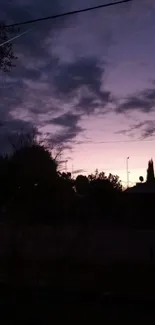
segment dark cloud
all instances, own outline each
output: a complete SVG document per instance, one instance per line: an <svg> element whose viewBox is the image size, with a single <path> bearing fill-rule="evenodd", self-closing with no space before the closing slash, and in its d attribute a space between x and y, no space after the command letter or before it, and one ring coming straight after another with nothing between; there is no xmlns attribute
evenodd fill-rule
<svg viewBox="0 0 155 325"><path fill-rule="evenodd" d="M29 134L32 132L33 128L33 124L29 122L24 121L19 119L15 119L11 120L11 119L7 121L6 121L3 123L1 123L0 130L0 154L5 154L11 152L13 148L12 145L12 141L14 141L17 137L18 134Z"/></svg>
<svg viewBox="0 0 155 325"><path fill-rule="evenodd" d="M155 120L145 120L147 121L140 122L136 124L125 130L121 130L115 133L116 134L128 135L129 137L132 133L133 136L133 133L131 132L136 132L136 136L138 131L138 133L142 139L146 139L147 138L155 135Z"/></svg>
<svg viewBox="0 0 155 325"><path fill-rule="evenodd" d="M127 111L135 110L144 112L148 112L152 110L152 104L150 104L150 102L144 99L136 97L131 97L127 99L126 102L125 102L118 107L117 110L118 113L123 113Z"/></svg>
<svg viewBox="0 0 155 325"><path fill-rule="evenodd" d="M54 82L55 91L57 95L64 100L67 101L73 102L74 110L81 112L85 114L93 113L99 109L104 111L104 107L108 104L112 102L112 97L110 91L102 90L103 86L103 79L105 71L105 64L101 63L100 58L90 57L83 57L71 63L67 63L59 64L57 73L54 77L53 84Z"/></svg>
<svg viewBox="0 0 155 325"><path fill-rule="evenodd" d="M84 129L83 128L79 126L74 126L76 127L70 127L66 130L61 132L57 135L55 137L55 141L58 145L58 143L62 144L67 143L73 144L74 142L73 140L75 139L77 135L81 133Z"/></svg>
<svg viewBox="0 0 155 325"><path fill-rule="evenodd" d="M40 22L35 24L23 25L20 28L21 32L32 28L32 31L25 35L17 39L13 42L15 50L17 54L23 53L26 59L34 58L37 60L44 57L44 59L50 61L50 58L48 54L47 47L44 46L45 39L47 38L51 30L56 28L56 29L64 27L66 20L62 18L61 20L57 20L53 22ZM20 22L38 18L38 17L48 16L50 12L52 14L63 11L61 1L56 0L50 1L46 1L46 6L41 0L27 1L20 1L16 0L12 2L3 0L1 4L1 15L8 24L21 21Z"/></svg>
<svg viewBox="0 0 155 325"><path fill-rule="evenodd" d="M66 113L55 118L53 118L50 122L53 124L59 125L65 127L70 127L68 128L76 126L80 119L80 116L79 115L75 115L71 113L67 112L69 113Z"/></svg>
<svg viewBox="0 0 155 325"><path fill-rule="evenodd" d="M144 90L135 95L131 96L128 97L124 102L117 106L116 111L118 113L125 113L129 111L140 111L146 113L150 113L148 112L154 111L155 107L155 89L148 89Z"/></svg>
<svg viewBox="0 0 155 325"><path fill-rule="evenodd" d="M29 0L22 1L18 0L11 1L9 0L2 0L1 3L1 12L3 19L8 20L8 23L12 23L22 21L34 19L48 15L51 13L51 15L54 14L62 12L64 9L63 3L61 1L56 0L50 1L46 1L46 5L40 0L34 0L33 2ZM68 2L69 1L65 1L66 6ZM63 21L63 19L60 20Z"/></svg>
<svg viewBox="0 0 155 325"><path fill-rule="evenodd" d="M105 62L101 61L101 56L98 50L96 55L87 55L80 49L78 56L73 55L72 60L64 61L63 58L69 54L64 47L68 38L67 34L63 39L61 54L59 56L57 51L53 51L53 47L56 46L57 38L55 36L60 34L64 35L64 30L72 38L70 34L72 27L76 28L76 24L79 20L75 17L70 17L21 27L21 32L26 30L32 27L32 31L13 41L14 50L18 57L15 68L8 74L0 72L0 94L1 98L0 109L0 121L11 121L8 127L12 133L13 121L13 117L15 121L15 125L18 130L17 120L32 124L36 126L45 125L49 123L62 127L62 131L57 136L57 142L63 142L66 146L70 143L74 143L76 136L83 132L80 122L81 115L88 114L93 114L100 110L105 113L105 108L111 101L111 92L103 90L103 82L106 66ZM8 24L10 23L32 19L68 10L73 6L69 0L61 1L62 0L47 1L45 6L41 0L34 0L33 2L29 0L16 0L13 2L1 0L1 15ZM72 110L72 114L67 113L63 116L62 112L66 111L66 107ZM79 43L81 38L84 45L86 40L79 36ZM92 45L92 36L87 41ZM93 41L95 39L96 32L94 31ZM56 113L60 115L53 119ZM80 5L83 5L81 0Z"/></svg>
<svg viewBox="0 0 155 325"><path fill-rule="evenodd" d="M27 132L27 131L32 129L32 123L28 122L18 119L12 119L11 121L11 119L3 123L3 128L2 126L1 131L7 130L10 131L14 132L18 131L22 131L22 130Z"/></svg>
<svg viewBox="0 0 155 325"><path fill-rule="evenodd" d="M72 170L72 174L77 175L75 174L80 174L86 172L86 170L82 169L78 169L73 171Z"/></svg>
<svg viewBox="0 0 155 325"><path fill-rule="evenodd" d="M130 131L127 129L128 130L124 129L122 130L118 130L120 131L115 132L115 134L125 135Z"/></svg>
<svg viewBox="0 0 155 325"><path fill-rule="evenodd" d="M114 133L116 134L121 134L123 135L128 134L132 131L138 130L147 125L152 121L142 121L144 122L140 122L138 123L133 125L127 129L120 130L116 132Z"/></svg>
<svg viewBox="0 0 155 325"><path fill-rule="evenodd" d="M33 29L29 33L20 37L13 42L13 47L15 52L18 57L15 68L11 70L10 74L0 73L0 94L2 99L0 110L5 110L6 114L13 110L23 109L28 111L28 114L46 113L52 110L52 106L56 109L58 108L55 102L53 104L52 95L52 79L51 75L55 72L54 67L56 67L57 58L52 56L48 51L48 45L45 45L45 41L51 30L62 28L68 22L64 18L53 23L45 22L37 24L31 24L27 26L21 26L21 32L30 28ZM22 21L49 15L49 12L54 13L64 11L64 7L61 1L56 0L52 1L47 1L45 6L41 0L28 1L22 1L16 0L13 2L3 0L1 4L1 15L7 24L15 22ZM66 1L66 5L68 5L68 1ZM36 83L36 87L34 87L34 83Z"/></svg>
<svg viewBox="0 0 155 325"><path fill-rule="evenodd" d="M99 103L95 101L97 100L90 94L90 96L84 96L81 98L80 99L78 103L75 107L76 110L81 111L81 110L88 114L92 113L99 107Z"/></svg>
<svg viewBox="0 0 155 325"><path fill-rule="evenodd" d="M47 120L47 115L49 120L54 112L60 112L64 110L64 105L66 104L72 106L74 112L80 112L84 114L93 113L100 108L104 111L104 106L111 100L111 96L110 92L102 90L102 81L104 73L104 67L99 58L82 58L78 59L74 62L66 64L61 62L58 58L48 53L48 46L41 47L40 42L37 43L37 37L40 37L39 31L35 41L30 38L28 44L25 44L25 39L19 43L20 47L19 58L16 68L10 72L9 76L3 73L0 79L0 93L3 99L0 105L0 118L2 118L1 114L3 113L5 118L14 113L15 118L19 115L26 116L27 119L33 120L36 122L43 119ZM42 116L46 113L46 119ZM35 50L33 50L34 43L35 43Z"/></svg>
<svg viewBox="0 0 155 325"><path fill-rule="evenodd" d="M149 121L146 125L143 131L142 132L142 138L145 139L147 138L155 135L155 121Z"/></svg>
<svg viewBox="0 0 155 325"><path fill-rule="evenodd" d="M75 110L80 111L86 114L91 114L100 112L101 113L107 113L108 110L106 106L106 108L104 107L113 101L112 98L111 93L107 91L102 91L102 95L98 97L94 94L86 95L81 96L81 97L77 105L75 105Z"/></svg>
<svg viewBox="0 0 155 325"><path fill-rule="evenodd" d="M60 93L61 94L65 95L66 94L71 93L80 88L83 86L87 86L90 91L90 92L94 93L98 95L102 95L101 90L100 92L102 74L103 70L102 69L99 65L99 61L95 58L82 58L77 61L73 63L67 64L60 64L58 72L54 79L54 82L55 86Z"/></svg>
<svg viewBox="0 0 155 325"><path fill-rule="evenodd" d="M51 91L48 83L40 81L41 80L36 81L30 80L32 79L28 79L22 78L24 79L14 79L8 82L6 80L5 84L1 84L0 80L0 95L2 99L0 105L0 118L5 120L9 118L10 114L14 114L18 116L21 115L25 116L26 118L30 117L34 122L37 121L38 115L52 112L56 110L59 111L57 104L51 96Z"/></svg>
<svg viewBox="0 0 155 325"><path fill-rule="evenodd" d="M60 143L64 144L65 143L73 143L78 134L84 131L84 129L80 126L78 124L80 120L81 117L79 115L75 115L69 112L51 120L50 123L56 125L63 127L62 131L61 131L56 135L55 140L56 144Z"/></svg>
<svg viewBox="0 0 155 325"><path fill-rule="evenodd" d="M76 146L77 145L86 144L91 144L95 142L92 140L83 140L81 141L75 141ZM84 138L84 137L83 136L83 138Z"/></svg>

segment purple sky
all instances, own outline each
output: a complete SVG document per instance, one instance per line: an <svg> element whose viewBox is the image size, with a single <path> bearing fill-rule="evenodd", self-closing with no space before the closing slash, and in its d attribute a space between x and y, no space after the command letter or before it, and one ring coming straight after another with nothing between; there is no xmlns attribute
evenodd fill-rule
<svg viewBox="0 0 155 325"><path fill-rule="evenodd" d="M0 72L0 120L5 122L5 126L0 129L1 134L0 147L1 151L8 147L7 140L10 133L22 129L27 130L34 125L49 138L49 143L53 140L64 145L63 159L68 158L68 170L84 170L86 174L92 172L97 168L106 172L117 173L125 184L126 180L126 157L130 155L129 166L131 183L137 181L140 175L146 176L147 161L152 157L155 161L155 106L155 0L133 0L133 2L77 15L63 19L59 19L22 27L21 32L31 27L35 28L31 32L14 41L14 49L18 56L17 65L9 74ZM111 0L59 0L48 1L36 0L32 1L24 0L18 0L10 1L2 0L0 18L8 23L31 19L81 8L111 2Z"/></svg>

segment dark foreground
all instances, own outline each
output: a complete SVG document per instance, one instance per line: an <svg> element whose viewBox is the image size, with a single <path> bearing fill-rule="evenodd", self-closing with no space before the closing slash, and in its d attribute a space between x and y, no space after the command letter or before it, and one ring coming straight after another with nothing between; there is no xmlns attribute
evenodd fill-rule
<svg viewBox="0 0 155 325"><path fill-rule="evenodd" d="M6 282L0 285L0 304L1 308L0 317L0 324L53 324L63 322L69 324L88 324L92 321L94 325L99 323L106 324L116 323L125 325L134 323L139 324L155 324L155 263L127 265L123 264L103 265L83 265L69 264L65 270L65 264L59 264L55 262L50 265L40 265L38 263L34 269L28 265L16 264L13 274L9 273L10 279L10 283L14 283L14 285L10 285ZM36 280L35 285L32 284L34 279ZM24 286L24 279L27 280Z"/></svg>
<svg viewBox="0 0 155 325"><path fill-rule="evenodd" d="M134 321L139 324L142 320L147 324L154 323L155 319L155 299L147 299L146 297L122 296L108 293L94 292L86 292L59 290L48 288L26 287L20 288L2 285L1 288L0 302L1 306L0 324L49 324L61 322L66 322L70 324L78 324L82 323L87 324L92 321L95 325L99 323L106 324L117 321L122 324L130 324Z"/></svg>

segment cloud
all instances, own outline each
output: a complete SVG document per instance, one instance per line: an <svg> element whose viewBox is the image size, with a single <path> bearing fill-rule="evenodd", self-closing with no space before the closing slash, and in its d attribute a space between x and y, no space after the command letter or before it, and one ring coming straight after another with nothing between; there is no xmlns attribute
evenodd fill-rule
<svg viewBox="0 0 155 325"><path fill-rule="evenodd" d="M116 112L119 113L125 113L129 111L140 111L144 113L148 113L155 110L155 88L150 88L152 89L145 89L135 95L133 95L129 96L123 103L119 104L116 108Z"/></svg>
<svg viewBox="0 0 155 325"><path fill-rule="evenodd" d="M111 93L108 91L102 91L102 94L98 95L98 96L93 93L89 93L88 96L85 90L85 94L80 93L81 97L79 100L79 102L75 106L75 110L82 112L86 114L103 113L105 113L104 114L108 112L108 104L113 103L113 101Z"/></svg>
<svg viewBox="0 0 155 325"><path fill-rule="evenodd" d="M86 170L82 169L79 169L75 170L71 173L75 175L77 174L80 174L86 172Z"/></svg>
<svg viewBox="0 0 155 325"><path fill-rule="evenodd" d="M155 135L155 121L148 121L146 124L146 125L142 132L142 138L145 139L147 138Z"/></svg>
<svg viewBox="0 0 155 325"><path fill-rule="evenodd" d="M50 121L53 125L54 124L69 128L75 126L79 122L80 118L80 116L79 115L75 115L71 113L67 112L69 113L66 113L55 118L54 118Z"/></svg>
<svg viewBox="0 0 155 325"><path fill-rule="evenodd" d="M62 29L69 20L62 19L56 21L53 23L46 22L37 24L33 24L29 26L21 26L21 32L31 27L32 27L32 31L13 42L13 47L18 59L16 63L16 68L12 69L9 75L2 73L0 75L0 94L2 99L0 106L0 119L3 111L4 118L6 118L13 112L15 119L17 116L35 121L38 120L38 115L52 112L55 110L59 111L59 99L52 97L52 78L58 58L48 53L48 46L44 46L44 41L48 36L51 29ZM1 7L1 14L7 24L15 22L22 21L49 15L49 12L54 13L60 12L64 10L63 4L59 1L55 0L46 2L46 6L44 6L41 0L28 1L24 1L15 0L13 4L8 1L2 0ZM67 0L66 2L67 6L69 3Z"/></svg>
<svg viewBox="0 0 155 325"><path fill-rule="evenodd" d="M3 123L1 123L0 130L0 154L4 154L9 153L11 152L13 148L11 142L11 140L15 140L17 138L17 134L27 134L31 133L34 128L33 124L29 122L24 121L19 119L15 119L11 120L11 119Z"/></svg>
<svg viewBox="0 0 155 325"><path fill-rule="evenodd" d="M64 8L61 2L62 1L53 0L52 2L50 1L46 1L46 5L45 6L41 0L34 0L33 2L29 0L25 0L19 1L21 0L16 0L12 3L8 0L2 0L1 3L1 10L3 14L2 16L9 21L9 23L17 22L22 21L33 19L44 16L49 15L50 12L54 14L55 13L61 12ZM64 19L60 20L63 21L63 20Z"/></svg>
<svg viewBox="0 0 155 325"><path fill-rule="evenodd" d="M62 130L55 136L55 140L54 140L57 144L62 143L62 144L67 143L73 143L78 134L84 131L84 129L80 126L78 124L81 118L80 115L76 115L69 112L66 113L53 119L49 122L52 124L57 125L62 127Z"/></svg>
<svg viewBox="0 0 155 325"><path fill-rule="evenodd" d="M60 94L64 96L72 93L82 87L88 87L91 93L94 93L100 96L102 96L102 92L100 90L102 78L102 73L104 72L104 68L99 65L100 61L96 58L89 58L85 57L79 59L72 63L64 64L60 64L59 67L57 75L55 75L54 79L54 83L55 87Z"/></svg>
<svg viewBox="0 0 155 325"><path fill-rule="evenodd" d="M129 129L125 129L121 130L118 131L114 133L116 134L125 135L129 132Z"/></svg>
<svg viewBox="0 0 155 325"><path fill-rule="evenodd" d="M133 125L127 129L121 130L116 132L115 134L119 134L131 136L129 135L134 134L131 132L136 132L136 135L140 133L140 138L143 139L147 139L147 138L155 135L155 120L147 120L138 123L134 125Z"/></svg>
<svg viewBox="0 0 155 325"><path fill-rule="evenodd" d="M104 66L98 58L81 58L73 63L67 64L61 63L57 58L53 57L54 67L53 69L49 69L49 65L42 70L37 66L43 63L42 61L34 62L34 67L30 68L28 62L26 61L24 66L24 58L22 55L15 73L13 71L5 79L5 75L3 74L0 79L0 92L3 98L0 105L0 119L5 120L18 118L35 124L35 126L44 126L50 122L51 125L58 125L66 128L57 137L57 141L64 142L70 141L76 137L84 129L79 125L81 118L81 116L87 114L93 114L98 111L106 112L108 103L112 101L110 92L103 89ZM67 106L72 113L66 113ZM61 114L64 110L65 114ZM57 114L54 118L53 116Z"/></svg>
<svg viewBox="0 0 155 325"><path fill-rule="evenodd" d="M98 107L100 107L99 103L98 102L94 96L90 94L91 95L85 95L79 99L79 101L75 107L76 110L79 111L85 111L86 114L90 114L94 112Z"/></svg>
<svg viewBox="0 0 155 325"><path fill-rule="evenodd" d="M48 138L48 144L53 143L58 145L59 144L66 148L68 148L70 149L73 144L74 144L74 140L78 134L82 132L83 130L80 126L76 126L74 127L69 127L69 128L58 133L53 137L53 135ZM67 147L66 146L67 143Z"/></svg>
<svg viewBox="0 0 155 325"><path fill-rule="evenodd" d="M99 58L91 57L84 57L75 61L75 62L59 64L57 73L54 77L53 83L55 88L55 93L61 98L66 101L70 100L73 104L75 111L83 112L85 114L94 113L96 109L100 108L104 110L105 105L112 102L112 97L110 91L103 90L103 81L105 70L105 63L101 62Z"/></svg>
<svg viewBox="0 0 155 325"><path fill-rule="evenodd" d="M76 137L85 130L80 126L81 116L86 114L105 113L113 101L111 91L104 89L104 79L107 66L104 57L113 41L112 34L112 28L115 29L114 12L119 13L120 8L111 9L110 10L82 15L49 21L31 25L33 29L31 32L19 38L13 43L15 52L18 57L16 68L11 71L9 75L1 74L0 79L0 95L2 99L0 105L0 120L4 121L13 120L22 120L26 123L32 124L36 126L44 126L50 122L51 126L60 126L61 130L57 136L57 142L63 142L66 146L75 142ZM46 5L40 0L15 0L13 3L8 0L2 0L1 7L1 14L8 23L33 19L51 14L60 13L71 9L75 9L83 6L82 0L72 2L69 0L62 1L60 0L46 1ZM28 26L21 26L21 32L30 27ZM108 28L106 22L111 19ZM93 0L90 0L90 5L93 5Z"/></svg>

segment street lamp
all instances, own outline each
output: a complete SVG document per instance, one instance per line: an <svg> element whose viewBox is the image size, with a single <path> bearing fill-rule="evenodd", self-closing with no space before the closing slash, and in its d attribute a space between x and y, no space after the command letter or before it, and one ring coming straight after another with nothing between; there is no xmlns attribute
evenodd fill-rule
<svg viewBox="0 0 155 325"><path fill-rule="evenodd" d="M127 157L126 160L126 165L127 179L127 189L129 186L129 164L128 166L129 157Z"/></svg>

